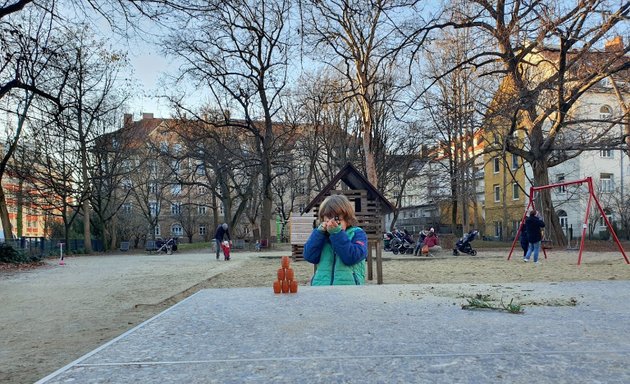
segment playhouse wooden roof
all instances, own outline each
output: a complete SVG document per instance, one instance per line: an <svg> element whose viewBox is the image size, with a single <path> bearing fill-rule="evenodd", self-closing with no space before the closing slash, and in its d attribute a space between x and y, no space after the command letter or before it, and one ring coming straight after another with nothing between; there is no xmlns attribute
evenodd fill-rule
<svg viewBox="0 0 630 384"><path fill-rule="evenodd" d="M366 190L368 199L372 201L376 201L380 206L380 214L386 214L391 212L394 210L394 206L369 182L365 176L354 167L351 163L347 163L340 171L305 208L303 212L308 212L325 199L336 186L339 181L343 181L351 190Z"/></svg>

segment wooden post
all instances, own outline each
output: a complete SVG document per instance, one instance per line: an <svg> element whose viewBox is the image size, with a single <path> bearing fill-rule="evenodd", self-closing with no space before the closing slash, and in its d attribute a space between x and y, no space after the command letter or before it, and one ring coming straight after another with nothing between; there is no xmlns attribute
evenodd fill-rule
<svg viewBox="0 0 630 384"><path fill-rule="evenodd" d="M380 248L378 242L376 242L376 259L377 279L377 284L383 284L383 280L382 261L382 253Z"/></svg>
<svg viewBox="0 0 630 384"><path fill-rule="evenodd" d="M367 277L369 281L373 281L373 262L372 249L372 245L373 244L368 241L368 245L367 266L367 272L368 276ZM377 253L379 252L378 247L377 245Z"/></svg>

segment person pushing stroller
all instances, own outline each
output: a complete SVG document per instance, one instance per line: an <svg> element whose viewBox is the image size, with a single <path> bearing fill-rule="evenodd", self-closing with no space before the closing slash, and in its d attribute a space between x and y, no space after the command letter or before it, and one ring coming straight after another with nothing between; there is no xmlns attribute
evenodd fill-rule
<svg viewBox="0 0 630 384"><path fill-rule="evenodd" d="M423 248L424 242L429 233L428 229L424 229L419 232L418 237L414 251L414 256L419 256L422 246Z"/></svg>

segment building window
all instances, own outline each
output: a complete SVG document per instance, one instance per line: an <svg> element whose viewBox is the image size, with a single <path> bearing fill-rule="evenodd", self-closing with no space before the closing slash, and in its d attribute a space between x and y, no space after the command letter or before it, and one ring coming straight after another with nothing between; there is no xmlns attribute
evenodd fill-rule
<svg viewBox="0 0 630 384"><path fill-rule="evenodd" d="M177 215L181 214L181 204L180 202L176 202L171 204L171 214L173 215Z"/></svg>
<svg viewBox="0 0 630 384"><path fill-rule="evenodd" d="M299 164L297 168L298 168L298 174L300 175L304 175L305 173L305 168L304 164Z"/></svg>
<svg viewBox="0 0 630 384"><path fill-rule="evenodd" d="M565 181L565 175L563 174L558 174L556 177L556 183L559 184L564 183ZM566 193L567 190L565 185L560 185L562 186L557 187L556 192L559 193Z"/></svg>
<svg viewBox="0 0 630 384"><path fill-rule="evenodd" d="M600 150L600 157L605 158L613 158L613 151L610 149L602 149L604 150Z"/></svg>
<svg viewBox="0 0 630 384"><path fill-rule="evenodd" d="M151 201L153 202L149 202L149 208L150 216L153 217L157 217L159 212L159 206L157 202Z"/></svg>
<svg viewBox="0 0 630 384"><path fill-rule="evenodd" d="M181 184L175 184L171 186L171 194L174 195L178 195L181 193L182 189L182 188Z"/></svg>
<svg viewBox="0 0 630 384"><path fill-rule="evenodd" d="M612 226L613 220L613 216L611 210L608 208L604 208L604 212L608 221ZM599 226L602 227L607 227L604 219L603 216L600 216L599 221Z"/></svg>
<svg viewBox="0 0 630 384"><path fill-rule="evenodd" d="M611 107L607 105L604 105L600 107L600 119L610 119L610 118L612 115L612 111Z"/></svg>
<svg viewBox="0 0 630 384"><path fill-rule="evenodd" d="M154 182L150 182L148 186L148 193L151 194L157 194L157 184Z"/></svg>
<svg viewBox="0 0 630 384"><path fill-rule="evenodd" d="M161 233L160 226L158 223L155 227L154 231L154 235L157 236L161 236Z"/></svg>
<svg viewBox="0 0 630 384"><path fill-rule="evenodd" d="M128 173L129 173L132 171L133 167L133 162L130 160L124 160L122 163L122 168L123 172Z"/></svg>
<svg viewBox="0 0 630 384"><path fill-rule="evenodd" d="M495 237L500 238L502 238L502 222L500 221L495 221L494 223L495 233Z"/></svg>
<svg viewBox="0 0 630 384"><path fill-rule="evenodd" d="M511 155L512 159L512 169L514 170L518 169L519 165L518 156L514 154Z"/></svg>
<svg viewBox="0 0 630 384"><path fill-rule="evenodd" d="M132 181L129 179L123 179L121 182L123 190L126 191L128 191L132 189L133 185Z"/></svg>
<svg viewBox="0 0 630 384"><path fill-rule="evenodd" d="M177 223L176 223L171 226L171 236L177 237L181 237L183 234L183 229L181 225Z"/></svg>
<svg viewBox="0 0 630 384"><path fill-rule="evenodd" d="M157 161L155 160L150 160L149 165L149 171L153 176L157 176L159 170L159 166Z"/></svg>
<svg viewBox="0 0 630 384"><path fill-rule="evenodd" d="M171 163L172 172L176 174L177 174L180 172L181 166L181 162L178 160L172 160Z"/></svg>
<svg viewBox="0 0 630 384"><path fill-rule="evenodd" d="M494 193L494 200L495 202L499 202L501 201L500 190L500 186L497 184L496 183L493 187Z"/></svg>
<svg viewBox="0 0 630 384"><path fill-rule="evenodd" d="M493 157L493 170L495 174L500 172L500 161L499 157L495 157L494 159Z"/></svg>
<svg viewBox="0 0 630 384"><path fill-rule="evenodd" d="M205 175L206 171L205 164L201 161L196 164L196 174L201 176L204 175Z"/></svg>
<svg viewBox="0 0 630 384"><path fill-rule="evenodd" d="M609 193L614 191L614 188L613 175L609 173L604 173L600 174L600 184L601 192L605 192Z"/></svg>
<svg viewBox="0 0 630 384"><path fill-rule="evenodd" d="M518 183L513 183L513 200L518 200L520 197L520 188Z"/></svg>
<svg viewBox="0 0 630 384"><path fill-rule="evenodd" d="M168 153L168 143L164 141L163 140L160 144L160 151L163 153Z"/></svg>
<svg viewBox="0 0 630 384"><path fill-rule="evenodd" d="M205 225L200 225L199 228L199 233L201 236L205 236L207 233L207 229Z"/></svg>
<svg viewBox="0 0 630 384"><path fill-rule="evenodd" d="M131 214L132 212L132 204L130 203L124 203L121 208L123 213L126 214Z"/></svg>
<svg viewBox="0 0 630 384"><path fill-rule="evenodd" d="M521 222L520 220L512 220L511 224L512 226L512 234L515 236L520 226Z"/></svg>
<svg viewBox="0 0 630 384"><path fill-rule="evenodd" d="M568 219L566 211L562 210L559 210L557 213L561 227L566 230L568 227Z"/></svg>
<svg viewBox="0 0 630 384"><path fill-rule="evenodd" d="M207 212L207 206L203 205L199 205L198 208L198 214L201 215L205 215Z"/></svg>

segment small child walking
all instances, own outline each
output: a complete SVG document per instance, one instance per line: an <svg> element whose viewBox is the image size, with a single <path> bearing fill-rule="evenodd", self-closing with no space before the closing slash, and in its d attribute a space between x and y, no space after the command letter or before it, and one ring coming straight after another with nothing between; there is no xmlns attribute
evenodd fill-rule
<svg viewBox="0 0 630 384"><path fill-rule="evenodd" d="M226 240L222 242L221 247L222 251L224 255L224 260L226 261L230 260L230 242Z"/></svg>

